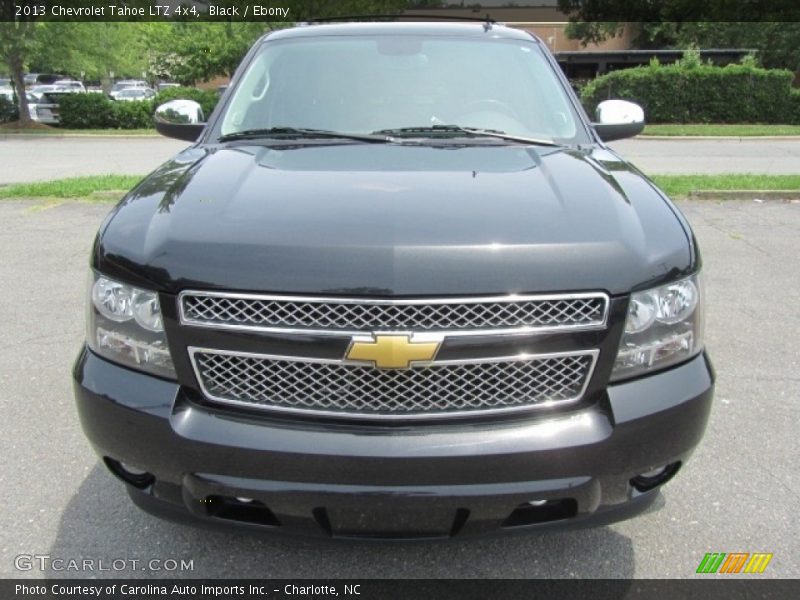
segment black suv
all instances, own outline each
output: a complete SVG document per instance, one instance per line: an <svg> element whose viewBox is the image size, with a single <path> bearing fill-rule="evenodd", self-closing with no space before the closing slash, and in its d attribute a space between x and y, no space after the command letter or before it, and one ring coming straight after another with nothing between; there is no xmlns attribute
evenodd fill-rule
<svg viewBox="0 0 800 600"><path fill-rule="evenodd" d="M363 23L307 26L269 33L253 46L206 124L198 105L178 99L158 109L160 131L195 143L141 181L116 207L101 226L92 254L87 342L74 369L76 399L85 432L101 458L141 508L169 517L323 536L386 538L446 537L618 520L642 511L685 462L702 437L711 405L714 376L703 346L703 291L697 245L685 218L655 185L603 143L642 131L642 109L623 101L603 102L591 124L545 45L527 32L490 24Z"/></svg>

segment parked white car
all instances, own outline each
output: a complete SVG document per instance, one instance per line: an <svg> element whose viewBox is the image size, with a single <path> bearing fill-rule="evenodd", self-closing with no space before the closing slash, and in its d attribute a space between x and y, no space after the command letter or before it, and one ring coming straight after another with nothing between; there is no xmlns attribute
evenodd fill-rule
<svg viewBox="0 0 800 600"><path fill-rule="evenodd" d="M149 87L146 82L142 80L119 80L113 84L109 94L112 99L116 99L117 96L122 90L134 88L139 89L145 89Z"/></svg>
<svg viewBox="0 0 800 600"><path fill-rule="evenodd" d="M146 100L152 98L156 95L155 91L150 88L127 88L119 91L114 98L117 101L131 101Z"/></svg>
<svg viewBox="0 0 800 600"><path fill-rule="evenodd" d="M36 86L28 90L28 94L31 95L38 101L43 95L51 93L72 93L64 87L59 85L53 84L49 84L47 85L42 85Z"/></svg>
<svg viewBox="0 0 800 600"><path fill-rule="evenodd" d="M86 93L86 89L82 82L76 80L62 79L63 80L58 80L53 84L59 90L57 91L72 93Z"/></svg>

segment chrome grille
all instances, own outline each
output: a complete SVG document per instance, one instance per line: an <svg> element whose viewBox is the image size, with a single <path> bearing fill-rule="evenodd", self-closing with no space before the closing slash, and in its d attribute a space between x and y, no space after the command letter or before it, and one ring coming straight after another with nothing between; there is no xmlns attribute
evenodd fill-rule
<svg viewBox="0 0 800 600"><path fill-rule="evenodd" d="M508 410L518 410L574 401L581 398L593 370L598 351L586 351L581 353L514 357L465 363L443 361L401 370L387 370L335 361L290 360L280 357L190 348L196 374L206 396L211 400L266 409L315 414L330 414L359 417L389 418L467 415Z"/></svg>
<svg viewBox="0 0 800 600"><path fill-rule="evenodd" d="M597 328L605 325L608 303L607 295L601 293L552 296L509 296L485 298L418 300L393 300L351 299L263 296L206 292L183 292L180 299L181 321L186 324L227 328L312 331L332 334L389 331L445 331L451 334L474 334L520 330Z"/></svg>

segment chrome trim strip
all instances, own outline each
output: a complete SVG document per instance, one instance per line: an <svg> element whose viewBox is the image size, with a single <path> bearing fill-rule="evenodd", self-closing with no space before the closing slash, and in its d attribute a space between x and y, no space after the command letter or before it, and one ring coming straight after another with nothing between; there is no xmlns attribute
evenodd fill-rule
<svg viewBox="0 0 800 600"><path fill-rule="evenodd" d="M535 354L521 353L517 355L453 360L438 360L415 363L413 368L418 367L489 363L496 362L519 362L571 356L591 356L592 360L582 388L575 397L563 400L549 401L531 405L457 412L412 413L403 415L358 413L259 405L261 404L223 398L209 393L203 382L195 355L199 353L205 353L271 360L325 364L349 365L363 367L368 365L361 361L351 361L344 359L329 359L241 352L190 346L187 348L197 383L206 398L218 403L246 407L257 410L278 412L286 414L333 417L361 420L414 420L463 418L538 410L560 406L567 406L580 401L593 377L600 349L582 350L555 353Z"/></svg>
<svg viewBox="0 0 800 600"><path fill-rule="evenodd" d="M610 307L610 296L603 292L594 292L563 294L486 296L420 299L397 299L347 298L312 296L272 295L185 290L178 294L179 317L181 325L214 329L261 332L296 335L349 337L368 334L395 334L405 332L400 330L342 330L243 325L216 323L187 318L184 309L184 296L227 298L243 300L276 301L311 303L365 304L372 305L416 305L506 303L533 301L549 301L600 298L605 303L601 321L588 324L545 326L531 326L488 329L429 329L416 331L452 337L471 336L527 335L555 332L606 329Z"/></svg>

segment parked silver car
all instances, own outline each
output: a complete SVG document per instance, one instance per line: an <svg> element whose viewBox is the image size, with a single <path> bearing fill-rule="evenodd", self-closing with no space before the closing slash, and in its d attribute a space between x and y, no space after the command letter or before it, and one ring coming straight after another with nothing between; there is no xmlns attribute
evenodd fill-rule
<svg viewBox="0 0 800 600"><path fill-rule="evenodd" d="M60 123L60 114L59 99L68 92L63 92L54 91L43 93L39 96L34 98L32 94L28 94L29 102L29 110L32 120L45 124L54 125ZM33 103L30 102L33 98Z"/></svg>

